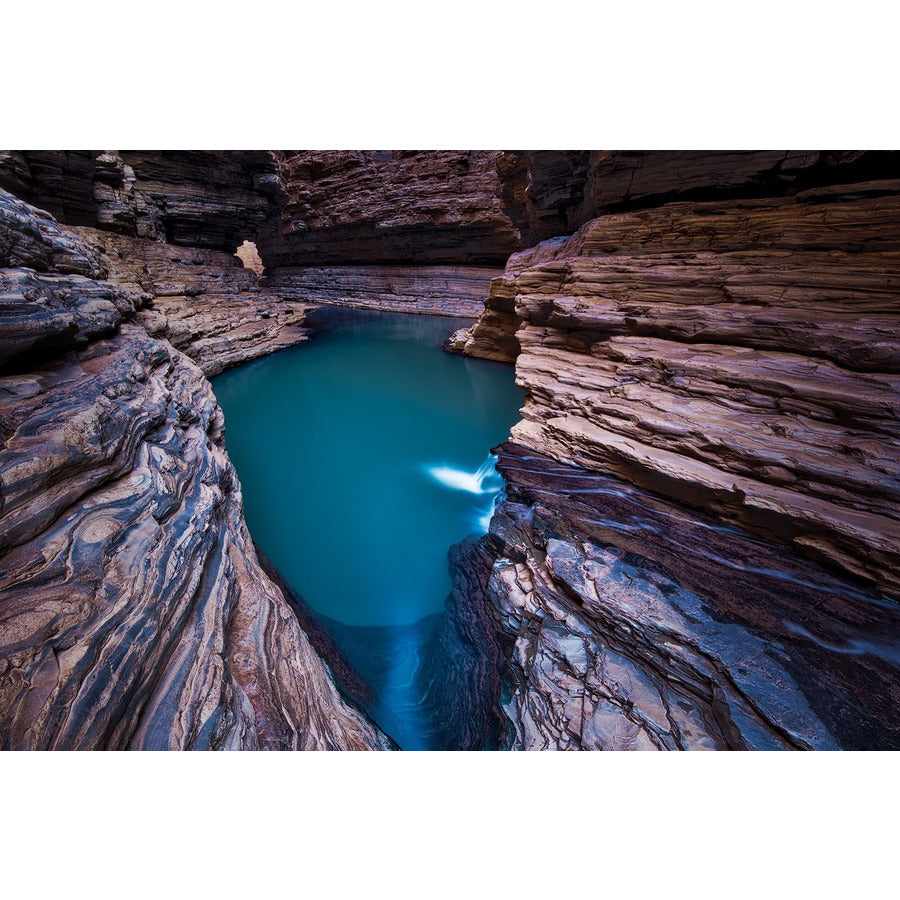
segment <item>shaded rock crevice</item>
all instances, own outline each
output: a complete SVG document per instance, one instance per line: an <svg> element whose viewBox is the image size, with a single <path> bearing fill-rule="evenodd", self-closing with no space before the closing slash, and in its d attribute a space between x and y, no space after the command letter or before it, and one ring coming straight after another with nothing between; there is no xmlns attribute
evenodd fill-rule
<svg viewBox="0 0 900 900"><path fill-rule="evenodd" d="M0 186L52 215L65 225L94 227L154 241L233 252L245 240L253 240L277 218L286 198L275 155L268 151L81 151L0 151Z"/></svg>

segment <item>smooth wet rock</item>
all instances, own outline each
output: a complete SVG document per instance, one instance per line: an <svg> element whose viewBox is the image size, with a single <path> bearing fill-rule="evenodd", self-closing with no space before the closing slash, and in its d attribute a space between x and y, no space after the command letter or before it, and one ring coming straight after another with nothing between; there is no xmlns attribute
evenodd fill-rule
<svg viewBox="0 0 900 900"><path fill-rule="evenodd" d="M499 706L501 672L511 646L509 638L496 627L487 589L494 556L484 539L470 538L450 549L449 558L452 585L445 612L441 619L434 648L422 675L424 704L431 708L436 729L438 746L442 749L461 750L497 749L503 732L503 720Z"/></svg>

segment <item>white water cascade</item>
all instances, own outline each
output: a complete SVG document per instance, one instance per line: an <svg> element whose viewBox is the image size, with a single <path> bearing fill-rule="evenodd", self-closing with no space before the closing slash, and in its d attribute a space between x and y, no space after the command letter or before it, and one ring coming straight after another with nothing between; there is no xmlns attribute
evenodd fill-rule
<svg viewBox="0 0 900 900"><path fill-rule="evenodd" d="M475 523L482 534L488 531L490 520L498 500L501 496L504 486L503 480L496 468L497 456L489 453L485 460L476 471L472 472L461 468L445 465L435 465L426 467L426 472L431 478L449 489L466 492L486 499L479 503L475 511Z"/></svg>

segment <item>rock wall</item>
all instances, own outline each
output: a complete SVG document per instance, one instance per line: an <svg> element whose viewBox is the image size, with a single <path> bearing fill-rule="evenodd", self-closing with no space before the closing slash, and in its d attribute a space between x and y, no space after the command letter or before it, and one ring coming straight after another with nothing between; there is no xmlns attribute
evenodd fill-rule
<svg viewBox="0 0 900 900"><path fill-rule="evenodd" d="M900 264L900 181L883 181L815 189L782 199L676 204L595 219L569 239L550 241L512 257L502 278L494 280L482 321L453 341L464 353L516 360L517 382L530 393L512 440L558 459L610 474L717 514L842 569L896 596L900 595L900 517L897 488L900 465L896 442L900 389L900 309L897 304Z"/></svg>
<svg viewBox="0 0 900 900"><path fill-rule="evenodd" d="M259 232L278 220L278 212L286 199L274 154L263 151L0 151L0 187L55 216L63 224L96 227L143 238L232 252L245 240L255 240Z"/></svg>
<svg viewBox="0 0 900 900"><path fill-rule="evenodd" d="M863 591L788 552L613 477L561 463L512 443L500 447L498 464L507 481L508 496L491 520L491 537L495 559L486 591L507 640L513 641L502 676L501 704L507 724L506 749L657 750L708 749L897 749L900 745L900 606ZM483 600L477 595L473 604L476 616Z"/></svg>
<svg viewBox="0 0 900 900"><path fill-rule="evenodd" d="M521 247L519 232L503 206L501 181L497 166L498 151L286 151L279 155L281 175L288 199L281 216L278 234L265 237L258 244L267 267L392 264L447 264L502 265L508 255Z"/></svg>
<svg viewBox="0 0 900 900"><path fill-rule="evenodd" d="M709 153L697 151L283 151L275 154L286 199L276 228L265 229L259 247L273 285L300 301L468 315L485 299L484 266L501 266L510 254L554 236L570 234L585 222L607 211L638 208L677 198L780 196L836 181L861 182L900 167L897 154L869 152L771 151ZM493 347L495 358L512 358L508 339ZM500 322L486 323L497 335Z"/></svg>
<svg viewBox="0 0 900 900"><path fill-rule="evenodd" d="M229 253L197 248L188 248L87 228L74 230L100 252L100 259L115 282L144 292L148 300L137 313L136 320L153 336L165 339L192 358L209 378L230 367L305 341L309 331L302 325L311 305L292 300L283 292L264 288L258 275Z"/></svg>
<svg viewBox="0 0 900 900"><path fill-rule="evenodd" d="M305 301L467 315L490 284L481 321L454 339L455 350L515 363L529 400L500 461L510 488L487 541L458 548L449 612L436 639L448 664L422 683L429 702L442 708L441 742L473 748L488 744L503 725L508 748L609 749L898 747L898 606L900 565L897 490L900 171L896 153L737 153L581 151L449 152L121 153L28 151L0 154L0 183L79 227L69 229L10 195L0 194L0 730L5 747L385 747L389 741L342 697L276 584L263 573L242 521L239 485L223 450L221 418L203 375L304 339ZM245 237L258 240L269 275L261 280L230 255ZM512 255L502 276L492 278L491 264L546 237L542 244Z"/></svg>
<svg viewBox="0 0 900 900"><path fill-rule="evenodd" d="M785 196L828 184L861 182L895 176L900 166L900 154L893 152L863 151L515 151L498 157L506 208L520 231L524 248L549 238L571 234L587 221L610 212L642 208L679 200L703 200Z"/></svg>
<svg viewBox="0 0 900 900"><path fill-rule="evenodd" d="M493 278L503 273L499 268L468 266L374 266L288 267L276 269L262 281L267 289L285 300L293 299L298 303L344 306L367 309L477 318L482 309Z"/></svg>
<svg viewBox="0 0 900 900"><path fill-rule="evenodd" d="M240 485L223 446L223 419L209 384L196 364L166 341L153 339L139 323L160 296L179 296L178 307L205 300L211 326L223 305L209 289L209 280L231 281L206 251L182 251L162 245L99 240L101 251L78 235L5 193L0 193L0 683L0 745L5 749L379 749L390 743L366 717L342 699L326 666L313 650L279 588L263 573L243 521ZM173 273L179 280L177 293L159 290ZM187 347L202 358L207 348L197 339Z"/></svg>

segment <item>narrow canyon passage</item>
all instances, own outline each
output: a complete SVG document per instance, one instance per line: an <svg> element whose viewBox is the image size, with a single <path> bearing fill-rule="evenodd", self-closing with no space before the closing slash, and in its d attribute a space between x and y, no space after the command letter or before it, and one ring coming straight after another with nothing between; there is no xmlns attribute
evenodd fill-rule
<svg viewBox="0 0 900 900"><path fill-rule="evenodd" d="M510 366L451 356L441 350L442 341L464 322L451 318L334 311L312 342L229 371L214 380L214 391L225 413L227 446L244 488L247 521L255 541L319 618L349 661L375 691L367 710L405 750L434 747L429 710L421 704L421 671L429 662L450 585L448 550L471 534L483 534L503 481L493 471L489 449L505 439L523 401Z"/></svg>
<svg viewBox="0 0 900 900"><path fill-rule="evenodd" d="M0 749L601 749L900 748L900 340L900 154L863 151L0 151ZM233 255L247 241L259 250L254 269Z"/></svg>

